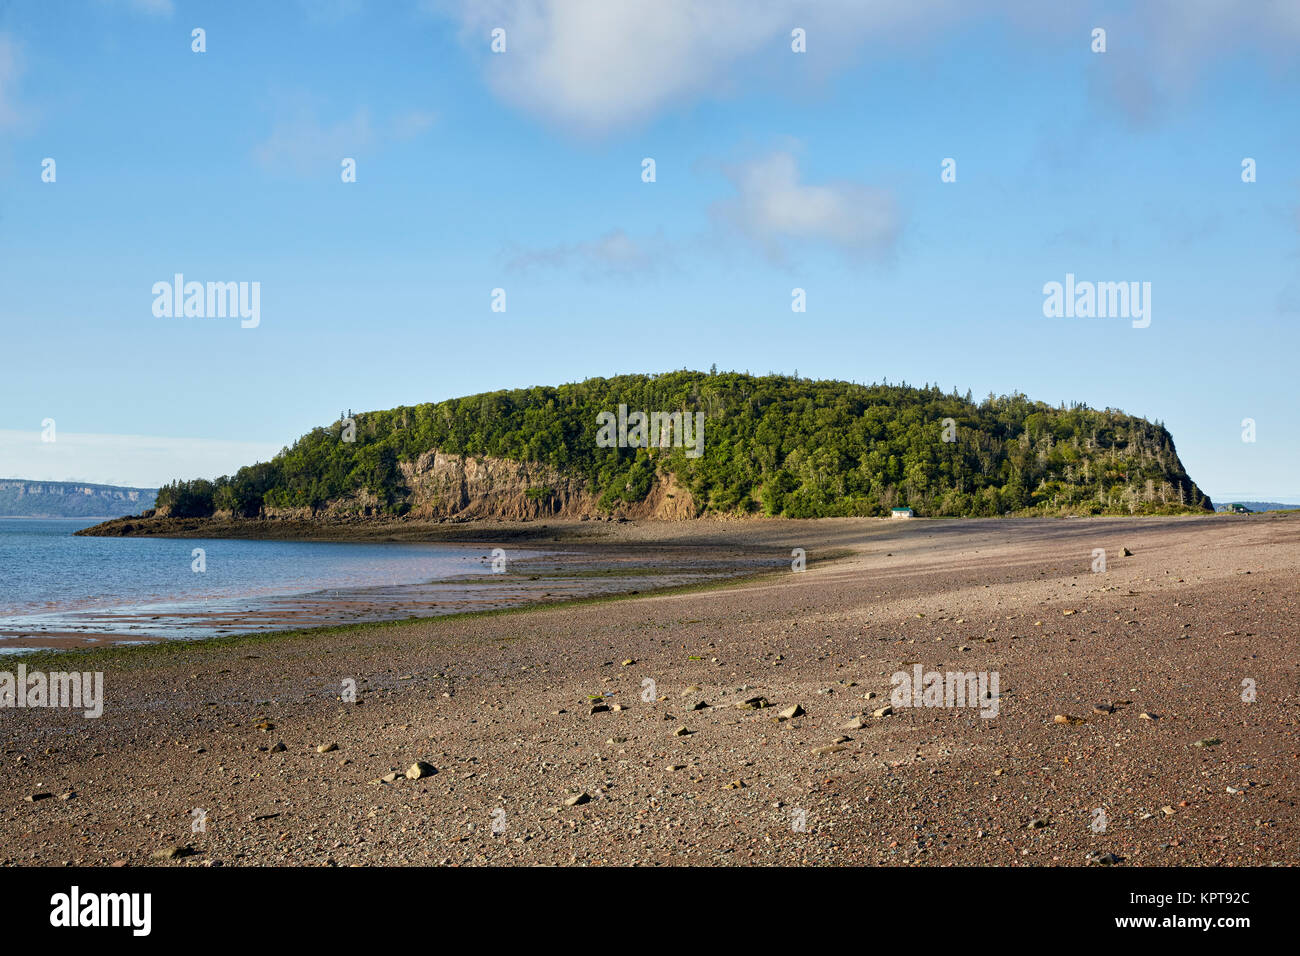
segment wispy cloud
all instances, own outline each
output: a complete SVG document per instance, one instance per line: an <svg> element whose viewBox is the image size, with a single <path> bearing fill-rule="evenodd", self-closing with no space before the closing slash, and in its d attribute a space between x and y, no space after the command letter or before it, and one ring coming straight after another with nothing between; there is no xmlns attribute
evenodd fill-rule
<svg viewBox="0 0 1300 956"><path fill-rule="evenodd" d="M714 204L712 214L760 246L771 259L784 260L791 242L827 242L851 256L878 256L891 251L901 230L901 218L894 196L886 190L846 181L815 185L802 182L797 160L791 152L778 151L752 161L723 168L737 195Z"/></svg>
<svg viewBox="0 0 1300 956"><path fill-rule="evenodd" d="M624 277L653 274L671 264L671 249L661 236L638 240L630 236L622 228L616 228L594 240L535 249L512 249L505 267L511 271L524 272L540 268L576 268L585 278Z"/></svg>
<svg viewBox="0 0 1300 956"><path fill-rule="evenodd" d="M667 109L701 99L722 99L747 89L742 67L755 58L789 56L790 30L798 25L808 31L808 73L822 77L854 62L853 53L866 42L931 44L973 19L1000 20L1032 38L1086 51L1091 27L1106 26L1111 36L1106 60L1097 59L1096 91L1138 123L1152 123L1162 105L1185 93L1208 65L1242 51L1272 53L1284 64L1300 45L1300 5L1293 0L1258 0L1243 11L1239 0L1151 0L1131 12L1095 12L1074 4L1044 4L1039 0L993 0L979 5L960 0L816 0L425 0L423 7L457 20L465 47L480 54L488 84L500 98L560 126L591 135L643 122ZM499 26L507 31L507 53L499 56L488 53L490 32ZM761 72L771 76L778 63L770 58Z"/></svg>
<svg viewBox="0 0 1300 956"><path fill-rule="evenodd" d="M913 0L865 3L858 0L480 0L424 0L426 9L448 14L459 22L464 43L481 54L488 82L499 97L558 124L589 135L640 123L668 108L703 98L722 99L746 90L750 77L741 77L739 69L749 58L790 56L791 29L804 27L815 55L808 58L810 74L821 75L848 62L855 47L870 36L901 37L949 30L973 15L965 0ZM499 27L507 31L507 55L488 54L490 31ZM1032 7L1030 0L1000 0L988 14Z"/></svg>
<svg viewBox="0 0 1300 956"><path fill-rule="evenodd" d="M410 110L394 117L391 123L392 136L397 140L404 141L415 138L431 129L438 119L437 114L431 111L419 110Z"/></svg>
<svg viewBox="0 0 1300 956"><path fill-rule="evenodd" d="M343 157L355 157L373 143L375 136L368 109L360 108L349 117L334 124L322 123L314 113L302 108L294 114L276 121L268 137L255 147L254 154L260 164L271 170L288 171L305 175L337 170Z"/></svg>
<svg viewBox="0 0 1300 956"><path fill-rule="evenodd" d="M254 157L265 169L305 176L336 174L344 157L358 158L362 154L373 151L390 142L405 142L424 134L437 122L437 115L431 111L409 110L382 121L374 120L369 109L361 107L341 120L332 123L321 120L317 105L300 96L294 104L280 108L267 136L253 148Z"/></svg>

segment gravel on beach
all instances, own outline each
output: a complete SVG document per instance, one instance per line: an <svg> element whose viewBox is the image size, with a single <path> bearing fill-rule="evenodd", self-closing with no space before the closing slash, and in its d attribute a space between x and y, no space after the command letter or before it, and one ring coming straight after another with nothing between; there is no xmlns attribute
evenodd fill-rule
<svg viewBox="0 0 1300 956"><path fill-rule="evenodd" d="M658 556L716 547L772 557L783 571L691 591L248 640L146 647L26 661L33 670L103 670L106 704L100 719L57 708L0 709L0 865L771 865L1228 865L1296 863L1300 759L1297 671L1300 518L1280 516L1116 519L724 521L606 525L586 540ZM920 671L997 676L996 696L921 708L892 694L896 674L913 675ZM789 570L799 548L806 552L806 571Z"/></svg>

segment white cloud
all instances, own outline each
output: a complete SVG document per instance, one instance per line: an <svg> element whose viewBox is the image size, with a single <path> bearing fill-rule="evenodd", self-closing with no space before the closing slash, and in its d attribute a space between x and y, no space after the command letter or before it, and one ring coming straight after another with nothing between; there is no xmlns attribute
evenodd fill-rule
<svg viewBox="0 0 1300 956"><path fill-rule="evenodd" d="M1237 0L1152 0L1132 13L1096 14L1072 4L1045 4L1040 0L994 0L980 5L961 0L535 0L426 0L426 8L450 14L460 24L463 43L481 58L489 85L500 98L558 125L592 135L642 122L675 105L728 97L758 79L774 80L791 61L790 32L796 25L807 30L806 74L823 77L850 63L863 43L891 49L902 41L925 44L976 19L1005 21L1022 33L1022 42L1087 49L1092 26L1108 27L1110 64L1133 57L1137 65L1125 82L1101 80L1100 89L1143 118L1160 103L1162 87L1184 94L1207 64L1244 49L1287 54L1300 46L1300 4L1293 0L1260 0L1245 7ZM507 53L489 53L490 33L496 26L507 30ZM761 60L760 69L741 72Z"/></svg>
<svg viewBox="0 0 1300 956"><path fill-rule="evenodd" d="M713 214L764 248L771 258L782 259L789 242L816 241L829 243L852 255L881 255L892 248L902 227L894 197L887 191L848 181L816 185L801 182L797 159L789 152L779 151L753 161L724 169L736 190L736 197L713 204Z"/></svg>
<svg viewBox="0 0 1300 956"><path fill-rule="evenodd" d="M922 25L927 31L954 25L967 17L962 0L911 0L889 3L852 0L516 0L428 0L427 8L449 12L459 21L467 48L481 53L489 84L502 99L583 133L597 133L643 121L667 107L702 97L725 97L745 88L736 68L748 58L760 56L792 58L790 31L797 26L807 30L810 70L815 73L843 60L854 45L873 33L890 32L900 36ZM489 53L490 33L497 26L506 29L507 51L502 55ZM1006 6L1024 7L1030 0L1001 0Z"/></svg>
<svg viewBox="0 0 1300 956"><path fill-rule="evenodd" d="M175 478L215 477L233 473L243 465L270 460L280 449L279 445L265 443L128 435L56 432L54 442L43 442L39 431L0 430L0 477L47 481L76 481L144 487L156 487Z"/></svg>
<svg viewBox="0 0 1300 956"><path fill-rule="evenodd" d="M467 47L483 52L490 85L505 99L566 126L592 133L641 120L668 104L695 95L703 88L725 82L727 65L752 52L775 35L781 22L778 3L726 0L465 0L448 4L457 10ZM507 30L507 53L494 55L487 52L491 31L498 26Z"/></svg>

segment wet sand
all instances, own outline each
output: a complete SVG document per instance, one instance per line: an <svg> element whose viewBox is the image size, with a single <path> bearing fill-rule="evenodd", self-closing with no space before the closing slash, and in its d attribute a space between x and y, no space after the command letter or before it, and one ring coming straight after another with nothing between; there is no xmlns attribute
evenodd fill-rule
<svg viewBox="0 0 1300 956"><path fill-rule="evenodd" d="M1150 519L755 522L621 528L621 545L681 556L709 546L769 555L785 569L758 579L688 591L290 635L224 639L29 659L29 667L101 669L108 701L98 721L56 708L0 712L6 782L0 804L0 863L121 865L580 864L1051 865L1295 865L1300 774L1297 668L1300 520L1282 516ZM896 708L887 715L893 673L922 668L999 674L998 716L985 719L974 707ZM176 845L193 854L158 864L151 854ZM807 549L807 571L789 571L791 549ZM418 760L437 770L417 780L403 775ZM193 809L206 810L204 832L190 832ZM1106 549L1106 571L1092 571L1096 548ZM760 696L770 708L737 707ZM355 680L358 703L342 699Z"/></svg>
<svg viewBox="0 0 1300 956"><path fill-rule="evenodd" d="M742 549L713 547L693 548L689 554L576 544L559 551L541 553L517 548L501 549L506 558L502 573L461 576L426 583L328 589L293 595L256 595L190 600L186 603L75 609L25 615L22 628L0 626L0 659L42 650L203 639L240 634L296 630L334 625L413 619L518 607L617 594L636 593L739 576L782 565L770 551L747 553Z"/></svg>

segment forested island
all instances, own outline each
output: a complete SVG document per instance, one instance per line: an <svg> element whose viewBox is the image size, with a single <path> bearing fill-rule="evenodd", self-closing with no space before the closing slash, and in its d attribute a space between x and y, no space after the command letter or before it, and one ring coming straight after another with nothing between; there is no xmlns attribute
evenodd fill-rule
<svg viewBox="0 0 1300 956"><path fill-rule="evenodd" d="M821 381L779 375L759 376L713 370L589 379L580 383L485 393L436 403L361 413L312 430L270 461L246 466L230 477L174 481L157 492L157 517L408 516L441 518L570 516L693 517L708 515L759 515L792 517L884 516L904 504L921 516L1171 514L1213 511L1213 505L1186 473L1165 426L1109 409L1048 405L1017 394L974 399L934 387ZM598 424L620 408L703 417L702 453L633 436L627 447L601 447Z"/></svg>

